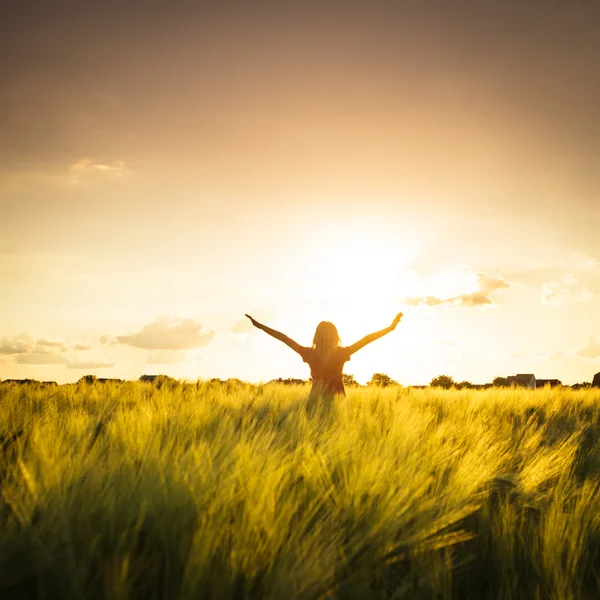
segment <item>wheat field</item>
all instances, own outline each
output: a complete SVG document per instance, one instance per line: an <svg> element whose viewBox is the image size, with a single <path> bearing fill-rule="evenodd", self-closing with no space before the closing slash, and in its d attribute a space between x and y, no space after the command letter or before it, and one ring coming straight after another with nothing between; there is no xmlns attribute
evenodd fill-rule
<svg viewBox="0 0 600 600"><path fill-rule="evenodd" d="M0 384L0 597L57 599L430 598L600 598L600 390L522 389L457 390L386 388L349 388L346 399L308 404L308 386L201 382L161 385L135 382L57 386Z"/></svg>

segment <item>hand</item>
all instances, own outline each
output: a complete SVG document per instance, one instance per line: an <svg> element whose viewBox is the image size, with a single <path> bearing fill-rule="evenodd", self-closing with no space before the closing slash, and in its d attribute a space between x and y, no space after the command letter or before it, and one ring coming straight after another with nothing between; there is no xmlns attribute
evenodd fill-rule
<svg viewBox="0 0 600 600"><path fill-rule="evenodd" d="M252 323L255 327L258 327L259 325L258 321L257 321L249 315L247 314L244 315L249 318Z"/></svg>
<svg viewBox="0 0 600 600"><path fill-rule="evenodd" d="M394 330L400 321L403 315L403 313L401 312L397 314L393 321L391 326L390 327L391 330Z"/></svg>

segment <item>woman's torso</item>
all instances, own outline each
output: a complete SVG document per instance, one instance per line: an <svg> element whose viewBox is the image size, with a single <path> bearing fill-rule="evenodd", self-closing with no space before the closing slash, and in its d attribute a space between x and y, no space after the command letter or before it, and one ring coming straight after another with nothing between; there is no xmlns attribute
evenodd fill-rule
<svg viewBox="0 0 600 600"><path fill-rule="evenodd" d="M350 359L350 354L348 348L344 347L336 347L325 356L321 356L312 348L304 347L302 354L302 359L310 366L312 381L312 391L327 394L340 394L345 395L342 376L344 363Z"/></svg>

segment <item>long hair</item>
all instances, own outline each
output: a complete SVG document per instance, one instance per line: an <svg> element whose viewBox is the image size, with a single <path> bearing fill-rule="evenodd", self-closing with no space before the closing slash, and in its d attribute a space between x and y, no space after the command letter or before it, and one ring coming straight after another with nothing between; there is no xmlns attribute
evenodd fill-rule
<svg viewBox="0 0 600 600"><path fill-rule="evenodd" d="M333 323L326 321L324 321L319 323L316 329L313 340L313 348L319 358L324 358L335 348L339 346L341 342L339 336L337 329Z"/></svg>

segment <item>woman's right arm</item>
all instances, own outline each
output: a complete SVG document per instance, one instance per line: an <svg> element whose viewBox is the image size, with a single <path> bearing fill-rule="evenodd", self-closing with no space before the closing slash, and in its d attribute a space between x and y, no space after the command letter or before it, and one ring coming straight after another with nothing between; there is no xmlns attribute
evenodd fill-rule
<svg viewBox="0 0 600 600"><path fill-rule="evenodd" d="M394 330L401 319L404 313L399 313L394 319L394 320L390 326L379 331L370 334L366 336L352 345L348 347L349 353L352 354L361 349L365 346L374 341L380 338Z"/></svg>

